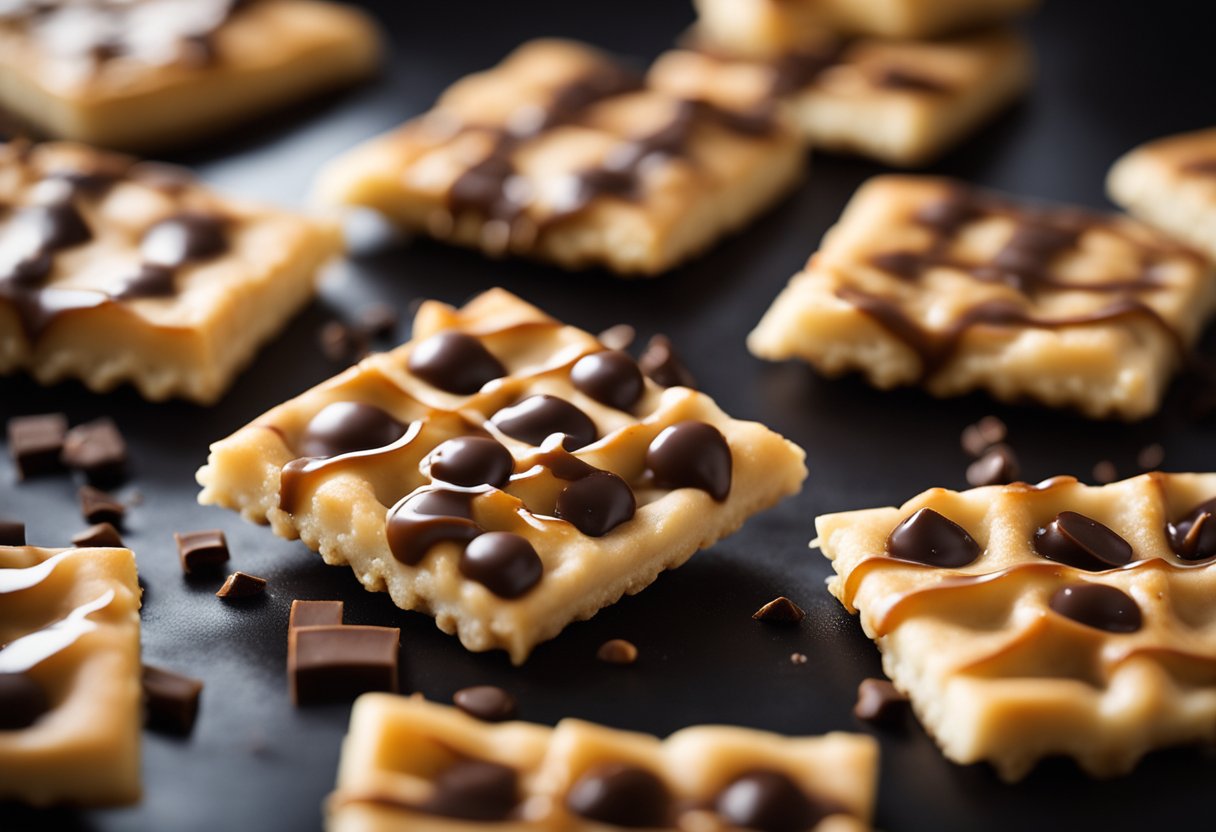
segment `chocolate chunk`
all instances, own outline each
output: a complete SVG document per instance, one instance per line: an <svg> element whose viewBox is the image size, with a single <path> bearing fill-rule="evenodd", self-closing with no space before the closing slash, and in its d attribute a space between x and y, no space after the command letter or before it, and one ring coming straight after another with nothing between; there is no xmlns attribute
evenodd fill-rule
<svg viewBox="0 0 1216 832"><path fill-rule="evenodd" d="M976 487L1007 484L1016 481L1020 473L1018 462L1011 448L1003 443L992 447L979 458L970 464L966 471L966 479L969 484Z"/></svg>
<svg viewBox="0 0 1216 832"><path fill-rule="evenodd" d="M696 385L695 379L679 357L671 340L666 335L656 334L649 341L646 349L639 358L638 365L642 372L655 383L663 387L674 387L681 386L695 389Z"/></svg>
<svg viewBox="0 0 1216 832"><path fill-rule="evenodd" d="M200 698L204 685L202 681L160 668L143 665L142 679L147 727L154 730L185 736L191 732L197 717Z"/></svg>
<svg viewBox="0 0 1216 832"><path fill-rule="evenodd" d="M82 516L89 524L108 523L117 527L121 525L126 513L126 506L104 491L86 485L79 488L79 499Z"/></svg>
<svg viewBox="0 0 1216 832"><path fill-rule="evenodd" d="M535 587L543 575L543 564L532 545L527 539L516 534L505 532L488 532L473 539L459 558L459 570L463 576L481 584L498 597L510 600L521 597Z"/></svg>
<svg viewBox="0 0 1216 832"><path fill-rule="evenodd" d="M430 455L430 476L435 480L457 486L468 487L487 485L500 489L505 487L514 470L514 460L510 452L501 444L492 438L476 436L465 436L448 440L439 445Z"/></svg>
<svg viewBox="0 0 1216 832"><path fill-rule="evenodd" d="M517 713L517 701L510 693L496 686L482 685L459 689L453 696L453 702L460 710L482 721L494 723L513 719Z"/></svg>
<svg viewBox="0 0 1216 832"><path fill-rule="evenodd" d="M374 626L340 625L289 628L288 671L292 700L297 705L350 701L362 693L374 691L398 692L398 653L400 629Z"/></svg>
<svg viewBox="0 0 1216 832"><path fill-rule="evenodd" d="M49 711L51 706L46 691L36 680L24 673L0 672L0 731L14 731L24 729L32 725L42 716Z"/></svg>
<svg viewBox="0 0 1216 832"><path fill-rule="evenodd" d="M665 828L670 825L671 807L671 796L665 783L653 773L639 767L623 763L608 763L591 767L575 781L566 796L566 808L580 817L619 827L632 828Z"/></svg>
<svg viewBox="0 0 1216 832"><path fill-rule="evenodd" d="M576 389L595 400L622 411L629 411L641 397L645 388L643 377L638 365L628 354L618 351L607 350L585 356L575 363L571 371L571 378Z"/></svg>
<svg viewBox="0 0 1216 832"><path fill-rule="evenodd" d="M160 221L146 231L140 243L141 254L146 263L169 268L176 268L188 263L211 259L228 250L227 224L224 220L214 215L198 213L182 213Z"/></svg>
<svg viewBox="0 0 1216 832"><path fill-rule="evenodd" d="M358 328L366 337L375 339L392 337L395 333L399 319L397 311L392 307L383 303L377 303L363 309L359 315Z"/></svg>
<svg viewBox="0 0 1216 832"><path fill-rule="evenodd" d="M1216 556L1216 524L1212 521L1216 512L1216 498L1199 504L1178 521L1166 523L1166 534L1171 548L1181 559L1194 561L1203 560Z"/></svg>
<svg viewBox="0 0 1216 832"><path fill-rule="evenodd" d="M967 426L963 431L961 437L961 445L966 452L973 457L981 457L988 448L1001 443L1006 439L1007 431L1005 423L995 416L985 416L974 424Z"/></svg>
<svg viewBox="0 0 1216 832"><path fill-rule="evenodd" d="M1118 474L1117 469L1113 462L1106 459L1095 464L1092 470L1092 477L1095 483L1100 484L1108 484L1113 482L1118 479Z"/></svg>
<svg viewBox="0 0 1216 832"><path fill-rule="evenodd" d="M292 601L289 620L289 629L312 626L340 626L343 620L344 605L343 601L315 600L297 600Z"/></svg>
<svg viewBox="0 0 1216 832"><path fill-rule="evenodd" d="M816 826L827 813L814 801L787 774L773 770L755 770L739 776L724 788L714 801L716 812L731 826L764 832L804 832Z"/></svg>
<svg viewBox="0 0 1216 832"><path fill-rule="evenodd" d="M900 727L904 722L908 709L908 698L904 695L887 679L867 678L860 683L857 694L857 700L853 710L855 717L878 727L889 729Z"/></svg>
<svg viewBox="0 0 1216 832"><path fill-rule="evenodd" d="M8 420L7 429L10 453L16 464L21 480L62 470L61 455L67 431L67 417L61 413L13 417Z"/></svg>
<svg viewBox="0 0 1216 832"><path fill-rule="evenodd" d="M1131 545L1111 529L1091 518L1073 511L1066 511L1061 513L1045 527L1038 529L1034 537L1034 549L1042 557L1088 571L1101 571L1125 565L1132 560L1133 552Z"/></svg>
<svg viewBox="0 0 1216 832"><path fill-rule="evenodd" d="M24 523L15 521L0 520L0 546L26 546L26 531Z"/></svg>
<svg viewBox="0 0 1216 832"><path fill-rule="evenodd" d="M71 541L74 546L84 548L88 547L125 548L125 545L118 530L109 522L101 522L93 525L72 537Z"/></svg>
<svg viewBox="0 0 1216 832"><path fill-rule="evenodd" d="M511 767L480 760L460 760L442 771L435 777L433 794L419 808L428 814L473 821L494 822L507 820L519 801L518 773Z"/></svg>
<svg viewBox="0 0 1216 832"><path fill-rule="evenodd" d="M599 334L598 339L608 350L625 350L632 344L636 337L636 331L634 327L628 324L617 324L605 330Z"/></svg>
<svg viewBox="0 0 1216 832"><path fill-rule="evenodd" d="M886 552L889 557L941 568L961 568L975 561L982 554L980 546L965 529L932 509L922 508L899 524L891 533L886 542Z"/></svg>
<svg viewBox="0 0 1216 832"><path fill-rule="evenodd" d="M1154 470L1158 469L1164 460L1165 453L1162 445L1158 443L1151 443L1140 450L1137 456L1137 465L1143 470Z"/></svg>
<svg viewBox="0 0 1216 832"><path fill-rule="evenodd" d="M752 615L753 619L761 622L782 625L795 625L801 622L805 617L805 612L786 596L780 596L765 604Z"/></svg>
<svg viewBox="0 0 1216 832"><path fill-rule="evenodd" d="M623 639L612 639L603 643L598 649L596 655L598 660L609 664L624 665L630 665L637 661L639 653L638 649L633 643Z"/></svg>
<svg viewBox="0 0 1216 832"><path fill-rule="evenodd" d="M569 522L583 534L593 537L603 536L622 524L632 519L636 510L636 498L630 486L619 476L609 471L599 471L573 481L558 494L555 511L556 516Z"/></svg>
<svg viewBox="0 0 1216 832"><path fill-rule="evenodd" d="M181 564L184 572L190 574L200 571L208 571L216 568L229 560L229 551L224 532L217 530L196 531L198 532L175 533L174 537L178 547Z"/></svg>
<svg viewBox="0 0 1216 832"><path fill-rule="evenodd" d="M438 488L429 488L417 492L404 499L391 510L387 520L386 533L390 549L396 559L409 566L418 565L431 547L442 541L468 543L483 532L472 518L471 502L475 494Z"/></svg>
<svg viewBox="0 0 1216 832"><path fill-rule="evenodd" d="M339 321L329 321L322 325L318 333L318 339L322 352L328 360L336 364L344 364L360 360L367 354L368 346L366 336Z"/></svg>
<svg viewBox="0 0 1216 832"><path fill-rule="evenodd" d="M297 443L296 452L303 456L324 458L387 446L401 438L408 427L380 408L372 405L355 402L336 402L328 405L316 414L309 422Z"/></svg>
<svg viewBox="0 0 1216 832"><path fill-rule="evenodd" d="M118 289L111 296L118 300L132 300L136 299L172 296L176 291L176 273L171 267L149 263L142 263L134 274L126 278Z"/></svg>
<svg viewBox="0 0 1216 832"><path fill-rule="evenodd" d="M238 571L229 575L222 586L216 593L217 597L227 600L244 600L262 595L265 591L268 583L265 579Z"/></svg>
<svg viewBox="0 0 1216 832"><path fill-rule="evenodd" d="M1142 616L1140 608L1132 598L1117 588L1098 584L1078 584L1059 588L1051 597L1049 605L1052 610L1083 625L1113 633L1130 633L1139 630L1142 625Z"/></svg>
<svg viewBox="0 0 1216 832"><path fill-rule="evenodd" d="M703 422L686 420L667 427L655 437L648 447L645 460L646 467L652 472L655 485L661 488L675 489L689 487L705 491L717 502L723 502L730 493L733 461L730 448L722 434L713 426Z"/></svg>
<svg viewBox="0 0 1216 832"><path fill-rule="evenodd" d="M90 484L99 487L106 487L122 481L127 475L128 460L126 443L114 422L107 416L75 427L67 432L61 457L64 464L83 473Z"/></svg>
<svg viewBox="0 0 1216 832"><path fill-rule="evenodd" d="M488 382L506 375L508 370L486 349L478 339L466 334L457 332L442 332L413 346L408 363L409 371L431 385L447 392L464 395L476 393Z"/></svg>
<svg viewBox="0 0 1216 832"><path fill-rule="evenodd" d="M564 433L563 447L567 450L576 450L596 440L599 436L594 422L578 408L563 399L547 394L541 394L528 397L517 403L499 410L491 419L492 424L508 436L538 447L553 433Z"/></svg>

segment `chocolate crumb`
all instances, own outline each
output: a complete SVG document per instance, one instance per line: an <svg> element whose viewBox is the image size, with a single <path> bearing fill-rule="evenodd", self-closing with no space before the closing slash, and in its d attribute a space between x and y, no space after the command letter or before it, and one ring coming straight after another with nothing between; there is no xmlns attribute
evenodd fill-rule
<svg viewBox="0 0 1216 832"><path fill-rule="evenodd" d="M1017 480L1020 470L1018 462L1011 448L1004 444L998 444L988 449L985 453L969 465L966 470L966 481L973 487L1008 484Z"/></svg>
<svg viewBox="0 0 1216 832"><path fill-rule="evenodd" d="M183 735L190 733L196 720L201 692L204 686L202 681L173 672L147 665L143 665L142 678L147 726L154 730Z"/></svg>
<svg viewBox="0 0 1216 832"><path fill-rule="evenodd" d="M622 323L610 327L599 334L598 339L608 350L625 350L632 344L636 337L636 329L631 325Z"/></svg>
<svg viewBox="0 0 1216 832"><path fill-rule="evenodd" d="M907 711L908 701L907 697L900 693L890 681L876 678L867 678L861 682L858 688L858 698L853 710L854 715L859 719L879 727L889 729L897 727L901 724Z"/></svg>
<svg viewBox="0 0 1216 832"><path fill-rule="evenodd" d="M94 547L117 548L124 548L125 545L118 530L110 522L101 522L93 525L72 537L71 541L74 546L83 548Z"/></svg>
<svg viewBox="0 0 1216 832"><path fill-rule="evenodd" d="M752 615L752 619L766 623L784 625L795 625L801 622L805 617L805 612L786 596L779 596L761 607Z"/></svg>
<svg viewBox="0 0 1216 832"><path fill-rule="evenodd" d="M61 413L14 417L8 420L7 429L10 453L17 467L20 478L25 479L63 470L61 456L67 432L67 417Z"/></svg>
<svg viewBox="0 0 1216 832"><path fill-rule="evenodd" d="M808 662L808 658L805 653L795 652L790 654L790 663L797 666L804 665Z"/></svg>
<svg viewBox="0 0 1216 832"><path fill-rule="evenodd" d="M633 643L622 639L612 639L602 644L598 650L596 656L600 661L611 664L624 665L634 664L638 657L638 649Z"/></svg>
<svg viewBox="0 0 1216 832"><path fill-rule="evenodd" d="M1103 460L1094 465L1092 472L1092 477L1095 482L1099 484L1108 484L1114 482L1118 477L1118 473L1114 463L1108 460Z"/></svg>
<svg viewBox="0 0 1216 832"><path fill-rule="evenodd" d="M212 569L228 561L230 556L224 532L217 530L208 530L195 532L175 533L174 537L177 543L182 567L185 574L191 574L197 571Z"/></svg>
<svg viewBox="0 0 1216 832"><path fill-rule="evenodd" d="M995 416L989 415L963 429L960 440L964 451L973 457L980 457L991 447L1003 442L1007 436L1007 428L1004 422Z"/></svg>
<svg viewBox="0 0 1216 832"><path fill-rule="evenodd" d="M126 443L113 420L104 417L75 427L67 432L61 456L63 463L69 467L81 471L92 486L103 487L121 482L126 476L128 463Z"/></svg>
<svg viewBox="0 0 1216 832"><path fill-rule="evenodd" d="M242 600L258 596L265 592L267 585L266 579L242 572L236 571L228 576L221 588L215 593L217 597L227 600Z"/></svg>
<svg viewBox="0 0 1216 832"><path fill-rule="evenodd" d="M388 338L394 336L399 320L398 312L392 307L383 303L376 303L362 310L359 316L358 330L369 339Z"/></svg>
<svg viewBox="0 0 1216 832"><path fill-rule="evenodd" d="M638 360L638 364L643 373L653 381L663 387L681 386L695 389L696 383L692 375L678 356L670 339L666 335L658 334L651 338L646 349Z"/></svg>
<svg viewBox="0 0 1216 832"><path fill-rule="evenodd" d="M1158 469L1164 460L1165 453L1163 446L1159 443L1153 443L1146 446L1140 450L1137 456L1137 463L1140 468L1144 470L1154 470Z"/></svg>
<svg viewBox="0 0 1216 832"><path fill-rule="evenodd" d="M121 524L125 516L126 506L107 493L87 485L80 487L79 500L83 519L90 524L108 523L117 527Z"/></svg>
<svg viewBox="0 0 1216 832"><path fill-rule="evenodd" d="M14 521L0 520L0 546L26 546L26 531L24 523Z"/></svg>
<svg viewBox="0 0 1216 832"><path fill-rule="evenodd" d="M495 723L513 719L517 713L517 701L511 694L497 686L481 685L458 690L453 696L453 702L457 708L469 715L482 721Z"/></svg>
<svg viewBox="0 0 1216 832"><path fill-rule="evenodd" d="M343 364L357 361L366 355L368 348L366 336L339 321L331 321L323 324L319 331L319 342L322 352L328 360L336 364Z"/></svg>

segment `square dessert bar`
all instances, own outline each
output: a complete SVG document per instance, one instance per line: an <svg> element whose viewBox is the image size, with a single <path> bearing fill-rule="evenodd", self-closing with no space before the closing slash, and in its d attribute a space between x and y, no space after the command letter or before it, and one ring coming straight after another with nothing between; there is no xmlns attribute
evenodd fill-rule
<svg viewBox="0 0 1216 832"><path fill-rule="evenodd" d="M100 393L129 380L150 400L179 396L207 404L218 399L244 364L312 297L319 268L339 251L338 230L325 223L217 195L180 170L63 143L33 145L13 141L0 148L0 374L26 369L45 385L73 376Z"/></svg>
<svg viewBox="0 0 1216 832"><path fill-rule="evenodd" d="M918 383L937 396L951 396L982 388L1001 400L1034 399L1051 406L1072 407L1091 417L1143 418L1156 411L1173 372L1182 365L1216 303L1216 279L1202 259L1146 225L1124 217L1092 214L1075 208L1021 203L948 180L927 177L883 176L863 184L802 272L796 275L748 339L752 353L771 360L802 358L829 376L859 369L879 388Z"/></svg>
<svg viewBox="0 0 1216 832"><path fill-rule="evenodd" d="M887 38L920 39L956 34L963 30L1005 21L1030 11L1037 5L1037 0L694 0L698 13L698 26L718 44L744 54L770 57L805 46L808 41L826 32Z"/></svg>
<svg viewBox="0 0 1216 832"><path fill-rule="evenodd" d="M145 150L172 142L190 140L271 108L370 75L378 59L376 30L364 14L345 5L309 0L148 0L82 3L65 0L17 0L0 5L0 105L51 135L105 146Z"/></svg>
<svg viewBox="0 0 1216 832"><path fill-rule="evenodd" d="M676 96L716 99L724 94L758 108L768 102L779 102L801 134L815 149L862 154L895 165L922 165L956 143L1025 90L1032 74L1032 58L1025 40L1013 29L991 29L938 41L897 41L867 38L846 41L833 36L821 37L773 57L750 57L719 47L698 28L689 39L689 46L662 55L650 72L651 84Z"/></svg>
<svg viewBox="0 0 1216 832"><path fill-rule="evenodd" d="M887 674L910 698L918 716L949 758L963 764L988 760L1006 780L1022 778L1042 757L1068 755L1093 776L1126 773L1146 752L1162 746L1216 739L1216 610L1210 601L1216 584L1216 474L1149 474L1110 485L1090 488L1069 477L959 492L932 488L902 506L831 514L817 519L818 545L837 571L828 588L851 613L859 611L862 628L879 645Z"/></svg>
<svg viewBox="0 0 1216 832"><path fill-rule="evenodd" d="M1198 249L1210 260L1216 261L1216 127L1151 141L1129 152L1116 163L1108 176L1108 189L1111 199L1132 214Z"/></svg>
<svg viewBox="0 0 1216 832"><path fill-rule="evenodd" d="M140 733L142 725L139 606L140 594L132 551L117 548L43 549L31 547L0 547L0 801L14 800L35 805L66 804L89 806L132 803L140 797Z"/></svg>
<svg viewBox="0 0 1216 832"><path fill-rule="evenodd" d="M328 803L328 832L372 832L404 828L450 832L487 828L508 831L590 832L607 828L803 830L810 832L859 832L868 828L877 784L878 745L871 737L838 733L817 737L790 738L743 728L707 725L683 729L664 740L569 719L552 728L520 722L487 725L457 710L413 698L368 693L356 702L342 753L337 788Z"/></svg>
<svg viewBox="0 0 1216 832"><path fill-rule="evenodd" d="M376 209L401 225L454 243L478 247L491 254L520 254L551 261L568 268L603 265L619 273L653 275L671 268L748 221L799 181L805 159L798 138L772 109L739 108L720 98L713 102L673 97L646 86L644 79L595 49L571 42L540 39L521 46L495 68L469 76L448 89L430 112L334 161L322 174L317 195L326 202Z"/></svg>
<svg viewBox="0 0 1216 832"><path fill-rule="evenodd" d="M199 473L200 502L231 508L289 538L299 537L332 564L349 564L367 590L388 591L398 607L429 612L470 650L505 649L518 664L538 642L651 583L659 575L739 527L749 516L798 491L805 474L802 450L759 424L730 419L705 395L684 387L662 388L642 375L630 355L606 349L595 337L551 318L502 289L480 295L459 311L433 301L422 306L414 323L414 340L388 353L379 354L273 410L212 447L208 463Z"/></svg>

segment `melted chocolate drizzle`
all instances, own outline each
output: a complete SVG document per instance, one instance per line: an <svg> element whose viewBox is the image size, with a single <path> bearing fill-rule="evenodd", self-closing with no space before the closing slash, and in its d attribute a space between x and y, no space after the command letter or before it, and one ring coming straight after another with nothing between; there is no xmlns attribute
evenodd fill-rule
<svg viewBox="0 0 1216 832"><path fill-rule="evenodd" d="M452 490L439 487L429 487L417 491L404 499L390 510L387 521L386 532L390 549L396 559L409 566L415 566L421 562L431 547L440 542L449 541L466 544L482 534L482 529L473 519L471 504L478 492Z"/></svg>

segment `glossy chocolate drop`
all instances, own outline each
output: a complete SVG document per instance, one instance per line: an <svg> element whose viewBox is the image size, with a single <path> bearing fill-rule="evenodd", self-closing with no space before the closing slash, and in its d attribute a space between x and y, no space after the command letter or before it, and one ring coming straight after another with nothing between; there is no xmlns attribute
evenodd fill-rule
<svg viewBox="0 0 1216 832"><path fill-rule="evenodd" d="M597 428L588 416L572 404L558 397L546 394L531 396L515 404L500 410L491 418L491 422L506 435L538 447L552 434L561 433L566 437L562 444L567 450L575 450L597 440Z"/></svg>
<svg viewBox="0 0 1216 832"><path fill-rule="evenodd" d="M377 406L354 402L335 402L322 409L310 420L298 442L296 452L305 457L330 457L362 450L384 447L400 439L408 427Z"/></svg>
<svg viewBox="0 0 1216 832"><path fill-rule="evenodd" d="M430 457L430 475L434 480L462 487L489 485L495 488L504 488L514 470L514 461L509 451L497 441L489 437L465 436L445 441L435 448Z"/></svg>
<svg viewBox="0 0 1216 832"><path fill-rule="evenodd" d="M644 393L644 380L638 365L628 354L618 351L607 350L585 356L575 363L571 371L572 382L579 391L599 402L622 411L629 411Z"/></svg>
<svg viewBox="0 0 1216 832"><path fill-rule="evenodd" d="M530 542L522 536L506 532L487 532L471 541L461 556L458 569L466 578L480 583L497 596L509 600L521 597L537 585L543 574L543 564Z"/></svg>
<svg viewBox="0 0 1216 832"><path fill-rule="evenodd" d="M472 821L493 822L506 820L519 801L518 772L510 767L486 761L461 760L446 768L435 777L433 794L420 808L429 814Z"/></svg>
<svg viewBox="0 0 1216 832"><path fill-rule="evenodd" d="M1139 630L1142 625L1142 616L1140 608L1132 598L1117 588L1098 584L1079 584L1060 588L1051 597L1049 605L1052 610L1083 625L1113 633L1130 633Z"/></svg>
<svg viewBox="0 0 1216 832"><path fill-rule="evenodd" d="M769 770L759 770L745 774L731 782L716 798L715 807L718 814L730 825L761 832L805 832L815 826L825 814L787 774Z"/></svg>
<svg viewBox="0 0 1216 832"><path fill-rule="evenodd" d="M618 526L632 519L636 510L636 499L632 490L624 480L612 472L599 471L573 481L560 492L556 501L556 516L573 524L582 533L592 537L600 537L610 532Z"/></svg>
<svg viewBox="0 0 1216 832"><path fill-rule="evenodd" d="M472 518L471 503L476 494L431 487L415 493L398 504L390 511L386 524L386 535L389 547L396 559L409 566L415 566L423 559L432 546L445 541L467 544L483 532Z"/></svg>
<svg viewBox="0 0 1216 832"><path fill-rule="evenodd" d="M1167 523L1166 530L1168 541L1173 551L1182 559L1192 561L1205 560L1216 556L1216 522L1212 522L1216 514L1216 499L1212 499L1198 505L1177 522Z"/></svg>
<svg viewBox="0 0 1216 832"><path fill-rule="evenodd" d="M215 215L196 213L183 213L161 220L146 231L140 243L140 250L145 262L169 268L176 268L189 262L207 260L224 253L228 248L226 222Z"/></svg>
<svg viewBox="0 0 1216 832"><path fill-rule="evenodd" d="M51 708L45 691L39 683L24 673L0 673L0 731L14 731L29 727Z"/></svg>
<svg viewBox="0 0 1216 832"><path fill-rule="evenodd" d="M670 825L671 797L666 785L656 775L642 768L622 763L610 763L593 767L584 773L571 787L566 797L566 807L577 816L602 823L625 828L665 828Z"/></svg>
<svg viewBox="0 0 1216 832"><path fill-rule="evenodd" d="M453 703L461 710L473 717L486 722L500 722L515 718L517 711L517 701L512 695L500 687L489 685L479 685L458 690L453 696Z"/></svg>
<svg viewBox="0 0 1216 832"><path fill-rule="evenodd" d="M703 422L688 420L667 427L651 442L646 455L646 466L652 472L656 487L672 489L690 487L706 491L716 501L723 502L730 493L733 462L730 449L723 435L715 427Z"/></svg>
<svg viewBox="0 0 1216 832"><path fill-rule="evenodd" d="M1132 560L1133 550L1129 543L1109 528L1086 516L1072 511L1060 512L1051 523L1037 531L1034 538L1035 551L1042 557L1088 571L1101 571L1125 565Z"/></svg>
<svg viewBox="0 0 1216 832"><path fill-rule="evenodd" d="M442 332L415 345L409 357L408 367L412 373L433 386L450 393L468 395L478 392L486 383L506 375L506 369L482 344L477 338L458 332Z"/></svg>
<svg viewBox="0 0 1216 832"><path fill-rule="evenodd" d="M886 554L892 558L920 563L941 568L960 568L974 562L981 554L981 547L964 528L932 509L922 508L899 524L891 533L886 542Z"/></svg>

